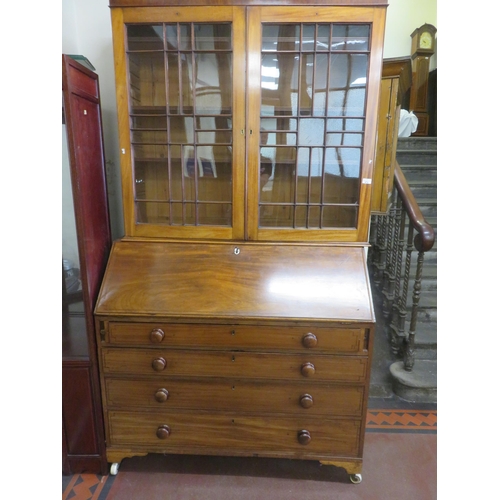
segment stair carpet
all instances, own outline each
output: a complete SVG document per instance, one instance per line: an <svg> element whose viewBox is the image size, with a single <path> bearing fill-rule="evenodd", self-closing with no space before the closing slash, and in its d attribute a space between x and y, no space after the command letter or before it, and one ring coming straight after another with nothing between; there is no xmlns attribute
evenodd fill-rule
<svg viewBox="0 0 500 500"><path fill-rule="evenodd" d="M402 361L394 362L390 368L395 394L410 401L421 402L436 402L437 396L437 137L410 137L408 138L399 138L396 157L422 213L425 219L434 229L436 238L433 248L425 254L420 297L418 309L415 339L415 364L412 372L405 372ZM416 267L417 252L412 253L412 272L411 277L415 275L413 271ZM408 307L410 312L412 301L412 286L408 298Z"/></svg>

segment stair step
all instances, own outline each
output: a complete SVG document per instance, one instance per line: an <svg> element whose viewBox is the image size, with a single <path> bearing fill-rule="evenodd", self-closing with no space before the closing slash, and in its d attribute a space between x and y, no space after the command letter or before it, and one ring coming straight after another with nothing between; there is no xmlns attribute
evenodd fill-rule
<svg viewBox="0 0 500 500"><path fill-rule="evenodd" d="M400 166L407 165L428 165L437 166L437 152L428 150L399 150L399 148L396 152L396 158Z"/></svg>
<svg viewBox="0 0 500 500"><path fill-rule="evenodd" d="M432 150L437 150L437 137L410 137L408 138L398 138L397 150L425 150L423 149Z"/></svg>
<svg viewBox="0 0 500 500"><path fill-rule="evenodd" d="M419 207L422 214L427 221L428 218L435 217L437 218L437 202L436 198L421 198L418 202Z"/></svg>
<svg viewBox="0 0 500 500"><path fill-rule="evenodd" d="M433 198L437 198L437 188L436 184L431 182L425 181L407 181L410 188L418 204L420 205L420 199L422 198L426 199Z"/></svg>
<svg viewBox="0 0 500 500"><path fill-rule="evenodd" d="M436 353L431 351L437 351L437 322L429 322L427 323L423 322L417 324L414 337L415 345L415 349L419 351L419 356L421 359L425 356L429 359L436 359ZM409 313L405 326L405 334L409 334Z"/></svg>
<svg viewBox="0 0 500 500"><path fill-rule="evenodd" d="M403 172L408 183L410 183L413 181L427 181L437 183L437 165L411 165L400 165Z"/></svg>

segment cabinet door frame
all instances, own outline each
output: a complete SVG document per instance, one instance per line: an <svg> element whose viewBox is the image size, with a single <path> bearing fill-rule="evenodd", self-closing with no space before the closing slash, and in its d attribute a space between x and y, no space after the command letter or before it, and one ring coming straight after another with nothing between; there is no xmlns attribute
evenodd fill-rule
<svg viewBox="0 0 500 500"><path fill-rule="evenodd" d="M296 6L255 6L248 9L247 27L248 31L247 63L248 85L247 126L248 178L247 219L247 239L262 241L315 241L366 242L368 238L370 215L371 186L374 162L378 105L382 64L382 53L385 24L385 8L343 6L324 7ZM261 87L260 79L262 23L295 23L363 23L372 25L371 36L365 117L365 136L361 166L359 204L357 227L342 229L288 229L259 227L259 147L260 125Z"/></svg>
<svg viewBox="0 0 500 500"><path fill-rule="evenodd" d="M115 8L111 10L113 30L113 37L119 132L119 141L121 153L121 166L125 235L131 237L222 239L243 239L245 219L245 165L246 149L244 132L245 124L245 7L229 6L210 7L194 6L185 7L173 7ZM190 226L158 225L146 223L137 223L134 194L134 181L129 119L130 114L129 87L126 48L126 23L173 23L219 22L232 22L233 41L232 58L233 65L232 106L232 225L227 227L206 225Z"/></svg>

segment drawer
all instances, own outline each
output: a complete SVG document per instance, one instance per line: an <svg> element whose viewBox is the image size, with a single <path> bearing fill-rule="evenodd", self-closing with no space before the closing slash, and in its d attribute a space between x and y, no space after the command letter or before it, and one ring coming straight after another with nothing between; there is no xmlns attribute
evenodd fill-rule
<svg viewBox="0 0 500 500"><path fill-rule="evenodd" d="M256 379L302 380L321 381L364 382L367 376L368 358L357 356L336 356L307 353L299 354L289 354L218 351L195 351L171 349L102 348L102 367L105 374L132 374L153 376L212 377L240 377Z"/></svg>
<svg viewBox="0 0 500 500"><path fill-rule="evenodd" d="M108 413L110 436L109 446L132 447L136 450L155 452L186 453L199 453L255 456L259 454L267 456L286 456L290 458L313 458L337 456L348 457L359 457L361 420L290 417L243 416L235 414L220 415L183 412L172 412L157 414L112 411Z"/></svg>
<svg viewBox="0 0 500 500"><path fill-rule="evenodd" d="M347 328L304 326L259 326L237 325L206 325L194 324L109 322L106 339L110 344L176 347L198 347L218 349L250 349L314 351L322 351L357 354L366 351L365 344L365 332L368 336L368 329L362 328Z"/></svg>
<svg viewBox="0 0 500 500"><path fill-rule="evenodd" d="M228 411L254 413L287 413L301 415L362 416L364 390L363 386L338 386L327 384L316 384L310 383L298 384L251 382L245 380L203 381L196 381L168 379L147 380L121 379L107 378L105 382L107 402L107 407L152 408L162 411L166 409L179 409L209 411Z"/></svg>

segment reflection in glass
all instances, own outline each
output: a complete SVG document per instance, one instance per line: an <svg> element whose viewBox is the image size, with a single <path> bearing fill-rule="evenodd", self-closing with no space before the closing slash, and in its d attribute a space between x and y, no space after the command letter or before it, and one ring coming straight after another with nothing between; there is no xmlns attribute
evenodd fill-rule
<svg viewBox="0 0 500 500"><path fill-rule="evenodd" d="M231 24L195 24L194 27L195 50L231 50Z"/></svg>
<svg viewBox="0 0 500 500"><path fill-rule="evenodd" d="M261 178L259 224L263 227L325 228L342 227L355 227L358 207L361 169L370 32L370 25L328 24L266 24L262 25L261 86ZM262 173L270 169L270 174L264 179Z"/></svg>
<svg viewBox="0 0 500 500"><path fill-rule="evenodd" d="M283 51L287 50L290 51L299 50L300 38L300 25L294 24L281 24L277 25L271 24L264 24L262 27L262 51Z"/></svg>
<svg viewBox="0 0 500 500"><path fill-rule="evenodd" d="M232 213L232 56L232 27L230 23L211 24L199 23L150 24L127 25L129 85L131 104L131 138L134 167L137 222L172 225L231 225Z"/></svg>
<svg viewBox="0 0 500 500"><path fill-rule="evenodd" d="M164 56L162 52L142 52L138 53L129 53L129 85L131 102L133 110L137 107L147 107L160 106L164 107L166 104L166 92L164 68Z"/></svg>
<svg viewBox="0 0 500 500"><path fill-rule="evenodd" d="M298 141L299 145L324 145L325 119L304 119L299 120L299 139Z"/></svg>
<svg viewBox="0 0 500 500"><path fill-rule="evenodd" d="M370 27L366 25L333 24L332 29L332 50L361 51L369 51Z"/></svg>
<svg viewBox="0 0 500 500"><path fill-rule="evenodd" d="M165 27L166 32L167 50L180 51L191 51L191 24L167 24Z"/></svg>
<svg viewBox="0 0 500 500"><path fill-rule="evenodd" d="M164 49L163 38L163 28L161 24L155 25L129 25L127 28L127 46L129 51L152 51L157 50L161 51Z"/></svg>
<svg viewBox="0 0 500 500"><path fill-rule="evenodd" d="M78 244L78 240L72 190L72 184L70 166L70 159L68 149L68 142L66 125L63 122L62 129L62 218L62 268L63 278L62 282L63 318L67 315L84 312L84 308L82 290L82 283L80 277L80 262Z"/></svg>

